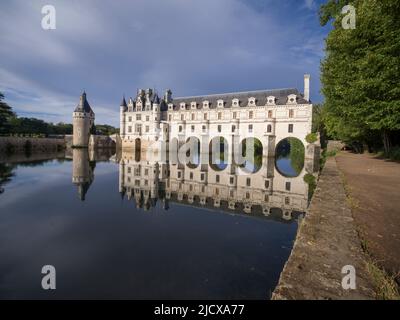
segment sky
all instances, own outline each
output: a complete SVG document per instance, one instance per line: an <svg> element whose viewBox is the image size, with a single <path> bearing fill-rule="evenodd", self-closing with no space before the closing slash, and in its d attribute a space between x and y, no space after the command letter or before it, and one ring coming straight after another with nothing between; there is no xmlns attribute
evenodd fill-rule
<svg viewBox="0 0 400 320"><path fill-rule="evenodd" d="M72 113L79 100L79 96L85 89L88 100L96 115L96 123L119 126L119 106L123 95L135 97L138 88L154 88L161 96L168 87L175 97L262 89L297 88L303 93L303 77L305 73L311 74L311 99L314 103L323 101L320 91L319 73L321 60L324 56L324 42L328 29L319 25L318 10L323 0L106 0L99 1L91 0L1 0L0 8L0 90L5 96L5 100L20 116L33 117L52 122L72 122ZM46 31L42 27L42 6L52 4L56 11L56 29Z"/></svg>

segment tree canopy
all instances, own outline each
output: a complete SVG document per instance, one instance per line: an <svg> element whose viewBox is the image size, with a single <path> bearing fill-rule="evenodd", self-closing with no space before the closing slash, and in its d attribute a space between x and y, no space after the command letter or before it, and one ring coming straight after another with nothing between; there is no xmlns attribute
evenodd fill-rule
<svg viewBox="0 0 400 320"><path fill-rule="evenodd" d="M386 151L390 146L390 138L393 133L400 130L400 18L400 2L391 0L368 0L340 1L330 0L320 8L320 19L321 25L325 25L331 20L333 27L326 40L326 57L321 65L321 72L322 92L325 97L324 124L329 135L347 142L359 141L368 143L373 137L382 136ZM351 4L356 10L356 29L343 29L342 20L346 14L342 14L341 9L347 4Z"/></svg>

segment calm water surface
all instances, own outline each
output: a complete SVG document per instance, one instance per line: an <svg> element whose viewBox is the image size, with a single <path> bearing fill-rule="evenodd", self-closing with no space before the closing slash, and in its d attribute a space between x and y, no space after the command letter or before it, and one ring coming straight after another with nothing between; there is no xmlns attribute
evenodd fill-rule
<svg viewBox="0 0 400 320"><path fill-rule="evenodd" d="M283 210L275 204L267 215L263 214L263 203L253 206L250 213L244 211L246 189L235 210L230 210L222 199L220 207L215 206L214 199L209 197L203 206L196 198L192 203L186 194L180 199L179 193L169 192L174 187L173 168L165 180L157 182L156 194L148 197L145 191L138 191L134 187L135 180L129 185L130 177L119 161L90 161L91 156L75 154L69 158L49 159L42 161L6 161L0 165L2 173L0 201L0 298L52 298L56 299L75 298L193 299L267 299L277 283L281 271L290 253L296 233L300 213L292 209L289 218L283 219ZM282 199L282 208L290 191L302 195L304 185L294 186L298 182L284 178L273 167L269 196L264 195L262 188L250 193L263 195L264 199ZM44 265L54 265L57 273L57 290L44 291L41 287L41 270ZM284 190L287 181L292 181L292 191ZM140 176L140 183L145 183L150 174ZM150 164L147 160L142 165Z"/></svg>

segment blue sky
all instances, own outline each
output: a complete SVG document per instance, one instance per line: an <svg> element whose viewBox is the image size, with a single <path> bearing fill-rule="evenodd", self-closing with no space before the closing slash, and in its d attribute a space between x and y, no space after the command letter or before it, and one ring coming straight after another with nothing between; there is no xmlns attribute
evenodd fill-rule
<svg viewBox="0 0 400 320"><path fill-rule="evenodd" d="M123 95L134 96L138 88L154 88L161 94L169 87L175 96L196 95L251 90L295 87L303 91L303 73L311 73L311 98L313 102L321 102L319 75L320 61L323 57L324 42L328 29L319 26L318 11L321 0L119 0L17 1L2 0L0 4L0 91L4 93L7 101L19 115L35 117L54 122L71 122L72 112L78 101L80 93L85 89L90 103L96 114L96 123L106 123L118 126L119 104ZM48 3L56 8L56 30L43 30L41 26L41 8Z"/></svg>

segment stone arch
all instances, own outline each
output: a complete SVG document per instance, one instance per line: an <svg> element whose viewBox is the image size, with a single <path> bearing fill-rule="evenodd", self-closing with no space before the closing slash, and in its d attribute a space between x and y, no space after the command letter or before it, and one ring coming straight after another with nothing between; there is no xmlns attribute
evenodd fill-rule
<svg viewBox="0 0 400 320"><path fill-rule="evenodd" d="M228 161L229 147L228 142L224 137L220 136L215 136L217 137L212 138L209 143L209 164L211 168L215 171L221 171L225 170L228 166Z"/></svg>
<svg viewBox="0 0 400 320"><path fill-rule="evenodd" d="M257 172L261 169L263 160L263 152L265 147L260 139L256 137L249 137L243 139L240 143L240 149L242 158L244 161L244 163L239 163L239 167L240 167L242 171L253 174Z"/></svg>
<svg viewBox="0 0 400 320"><path fill-rule="evenodd" d="M194 136L191 136L186 139L186 143L188 146L188 148L186 152L186 156L187 156L189 160L186 164L188 167L193 169L199 166L200 162L200 156L201 144L200 139Z"/></svg>
<svg viewBox="0 0 400 320"><path fill-rule="evenodd" d="M300 175L304 168L305 156L305 146L302 140L295 137L287 137L282 139L276 144L275 151L275 167L278 172L283 176L287 178L292 178L296 177Z"/></svg>

